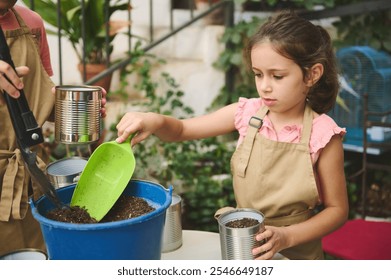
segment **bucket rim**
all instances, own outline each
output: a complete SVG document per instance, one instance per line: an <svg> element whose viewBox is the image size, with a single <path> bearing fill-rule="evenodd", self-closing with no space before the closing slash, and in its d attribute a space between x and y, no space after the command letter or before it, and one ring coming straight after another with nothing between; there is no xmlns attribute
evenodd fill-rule
<svg viewBox="0 0 391 280"><path fill-rule="evenodd" d="M37 207L44 199L48 199L44 196L40 197L36 202L31 197L30 204L33 216L40 224L54 228L58 228L75 231L88 231L92 229L97 230L102 230L110 228L110 229L128 226L134 224L138 224L149 220L164 213L171 204L173 187L171 186L167 189L162 185L158 183L150 181L137 179L131 179L128 183L134 182L145 183L157 186L163 189L166 193L166 201L157 209L151 212L141 216L129 219L117 221L100 223L85 224L81 224L61 222L49 219L44 216L38 211ZM60 192L76 187L76 183L59 189L57 190Z"/></svg>

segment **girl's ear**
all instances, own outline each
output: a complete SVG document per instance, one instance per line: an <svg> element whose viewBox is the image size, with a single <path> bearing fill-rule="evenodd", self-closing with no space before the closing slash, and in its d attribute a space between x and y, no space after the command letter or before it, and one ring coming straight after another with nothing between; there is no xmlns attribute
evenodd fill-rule
<svg viewBox="0 0 391 280"><path fill-rule="evenodd" d="M305 82L308 87L311 87L317 83L323 74L324 68L322 64L318 63L316 63L308 70L306 80Z"/></svg>

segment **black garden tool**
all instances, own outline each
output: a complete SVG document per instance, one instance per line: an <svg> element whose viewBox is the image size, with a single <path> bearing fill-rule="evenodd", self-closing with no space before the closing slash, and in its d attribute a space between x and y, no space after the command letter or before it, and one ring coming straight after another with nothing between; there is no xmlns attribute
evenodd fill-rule
<svg viewBox="0 0 391 280"><path fill-rule="evenodd" d="M20 90L20 97L16 99L11 97L5 91L3 95L6 102L15 133L17 137L17 142L21 151L22 156L32 177L38 184L41 190L56 207L61 208L66 207L60 200L57 195L55 189L41 169L37 166L37 153L31 151L29 147L42 143L44 140L41 127L39 127L35 118L29 107L28 103L23 90ZM9 48L2 29L0 26L0 59L6 62L15 69L15 67L11 57Z"/></svg>

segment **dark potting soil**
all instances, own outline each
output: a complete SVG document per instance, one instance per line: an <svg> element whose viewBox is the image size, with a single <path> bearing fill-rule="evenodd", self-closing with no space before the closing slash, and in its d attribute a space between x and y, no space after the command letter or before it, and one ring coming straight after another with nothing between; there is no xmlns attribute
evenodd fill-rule
<svg viewBox="0 0 391 280"><path fill-rule="evenodd" d="M144 215L156 209L148 204L145 199L138 197L126 195L122 194L110 211L106 215L99 223L117 221L129 219ZM85 224L98 223L95 219L91 217L85 209L78 206L73 206L69 208L65 208L61 209L57 208L50 211L46 214L46 218L62 222Z"/></svg>
<svg viewBox="0 0 391 280"><path fill-rule="evenodd" d="M258 224L259 224L258 220L250 218L243 218L239 219L230 221L225 224L226 227L235 228L245 228L257 225Z"/></svg>
<svg viewBox="0 0 391 280"><path fill-rule="evenodd" d="M46 213L46 218L57 221L70 223L85 224L98 223L95 219L91 217L85 209L78 206L73 206L69 208L56 208Z"/></svg>

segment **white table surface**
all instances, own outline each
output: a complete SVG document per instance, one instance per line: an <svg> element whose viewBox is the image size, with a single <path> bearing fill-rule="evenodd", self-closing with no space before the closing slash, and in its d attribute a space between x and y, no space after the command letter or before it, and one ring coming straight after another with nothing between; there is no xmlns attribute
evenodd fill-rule
<svg viewBox="0 0 391 280"><path fill-rule="evenodd" d="M163 260L221 260L222 258L221 254L220 239L219 233L202 231L186 230L182 230L182 246L175 250L167 253L162 253L161 258ZM277 260L282 259L286 259L285 257L278 253L272 259Z"/></svg>

